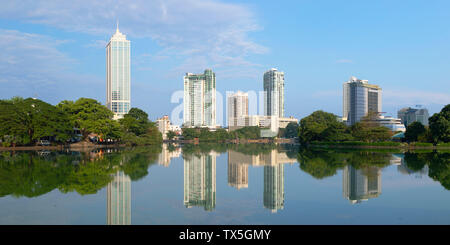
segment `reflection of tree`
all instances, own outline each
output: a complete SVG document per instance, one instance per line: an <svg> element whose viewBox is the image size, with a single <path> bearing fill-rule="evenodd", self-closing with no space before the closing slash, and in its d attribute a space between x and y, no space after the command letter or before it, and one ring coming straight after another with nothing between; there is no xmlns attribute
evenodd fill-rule
<svg viewBox="0 0 450 245"><path fill-rule="evenodd" d="M429 177L440 182L442 186L446 188L448 190L450 190L450 153L439 153L435 152L431 154L430 153L429 173Z"/></svg>
<svg viewBox="0 0 450 245"><path fill-rule="evenodd" d="M323 179L321 178L329 177L335 175L338 169L343 168L345 159L341 154L333 152L317 151L303 149L299 151L298 157L298 161L302 170L307 173L318 179Z"/></svg>
<svg viewBox="0 0 450 245"><path fill-rule="evenodd" d="M346 165L351 165L353 168L358 169L371 166L383 167L389 165L392 154L380 152L360 151L329 151L317 149L300 149L298 156L298 161L302 170L310 174L315 178L320 179L332 176L336 174L338 169L342 169Z"/></svg>
<svg viewBox="0 0 450 245"><path fill-rule="evenodd" d="M160 151L160 147L141 148L131 149L105 154L98 154L96 158L92 158L91 152L71 153L62 153L52 152L42 156L34 152L23 152L14 154L5 152L0 155L0 197L10 195L17 196L34 197L42 195L51 191L57 189L65 193L75 191L82 195L95 193L106 186L112 179L111 175L120 170L130 176L131 180L137 180L149 174L147 170L150 165L155 162Z"/></svg>
<svg viewBox="0 0 450 245"><path fill-rule="evenodd" d="M408 152L407 151L404 155L404 160L408 169L414 171L412 172L417 172L423 169L425 166L427 162L426 161L426 154L420 154Z"/></svg>

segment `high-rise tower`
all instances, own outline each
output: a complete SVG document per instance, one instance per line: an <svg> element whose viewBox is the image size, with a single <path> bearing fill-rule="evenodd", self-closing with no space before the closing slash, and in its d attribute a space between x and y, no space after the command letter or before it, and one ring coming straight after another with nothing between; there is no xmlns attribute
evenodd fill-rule
<svg viewBox="0 0 450 245"><path fill-rule="evenodd" d="M264 73L264 115L269 116L273 116L284 117L284 72L278 71L275 67Z"/></svg>
<svg viewBox="0 0 450 245"><path fill-rule="evenodd" d="M187 73L184 77L184 108L183 125L186 127L205 127L216 128L216 82L215 73L210 69L206 69L204 74L197 74Z"/></svg>
<svg viewBox="0 0 450 245"><path fill-rule="evenodd" d="M376 85L368 84L368 80L360 80L355 77L351 77L349 81L345 82L343 85L343 121L347 122L348 125L352 125L355 123L360 121L362 117L367 116L369 112L380 113L382 112L382 91L380 87Z"/></svg>
<svg viewBox="0 0 450 245"><path fill-rule="evenodd" d="M127 114L131 107L130 102L130 41L126 39L126 35L122 34L119 30L118 25L115 33L111 38L106 47L106 105L114 114L114 119L124 118L122 117Z"/></svg>

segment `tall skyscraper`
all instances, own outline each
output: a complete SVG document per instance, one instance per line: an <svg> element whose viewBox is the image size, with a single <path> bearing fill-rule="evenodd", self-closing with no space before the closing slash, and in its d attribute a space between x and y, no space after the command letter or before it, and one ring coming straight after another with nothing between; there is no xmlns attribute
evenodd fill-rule
<svg viewBox="0 0 450 245"><path fill-rule="evenodd" d="M119 30L118 25L117 26L116 33L111 38L106 47L106 105L114 114L114 119L124 118L122 117L127 114L131 107L130 92L130 41L126 39L126 35L122 34Z"/></svg>
<svg viewBox="0 0 450 245"><path fill-rule="evenodd" d="M228 97L228 126L237 126L238 117L239 118L244 116L248 116L248 94L240 91L238 91Z"/></svg>
<svg viewBox="0 0 450 245"><path fill-rule="evenodd" d="M370 198L378 197L381 193L381 169L377 167L365 167L361 169L356 169L350 165L344 166L343 175L343 196L351 202L352 204L356 203L360 203L362 201L366 201Z"/></svg>
<svg viewBox="0 0 450 245"><path fill-rule="evenodd" d="M113 176L113 181L108 184L107 189L107 225L131 225L131 182L130 177L126 175L122 172L118 172Z"/></svg>
<svg viewBox="0 0 450 245"><path fill-rule="evenodd" d="M207 69L203 74L197 74L187 73L184 77L184 110L183 123L185 127L209 127L211 128L216 127L216 81L215 74L211 69Z"/></svg>
<svg viewBox="0 0 450 245"><path fill-rule="evenodd" d="M398 111L398 118L400 118L402 122L405 126L407 126L416 121L420 122L421 123L426 126L428 126L428 122L429 116L428 110L425 108L413 108L409 107L407 108L402 108L402 109Z"/></svg>
<svg viewBox="0 0 450 245"><path fill-rule="evenodd" d="M198 155L194 154L188 155L183 155L184 161L184 205L189 208L193 206L202 206L206 211L210 211L214 210L216 202L216 153L212 152L213 153Z"/></svg>
<svg viewBox="0 0 450 245"><path fill-rule="evenodd" d="M275 67L264 73L264 115L269 116L273 116L284 117L284 72L278 71Z"/></svg>
<svg viewBox="0 0 450 245"><path fill-rule="evenodd" d="M376 85L368 84L368 80L361 80L354 77L351 77L349 81L345 82L343 85L343 121L347 122L348 125L352 125L355 123L360 121L362 117L366 116L369 112L382 113L382 91L380 87Z"/></svg>

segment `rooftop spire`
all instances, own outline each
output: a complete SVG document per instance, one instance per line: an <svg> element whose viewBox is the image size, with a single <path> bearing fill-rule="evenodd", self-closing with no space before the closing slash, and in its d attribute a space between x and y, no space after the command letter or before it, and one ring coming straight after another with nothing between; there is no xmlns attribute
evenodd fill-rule
<svg viewBox="0 0 450 245"><path fill-rule="evenodd" d="M119 22L120 21L116 20L116 32L119 32Z"/></svg>

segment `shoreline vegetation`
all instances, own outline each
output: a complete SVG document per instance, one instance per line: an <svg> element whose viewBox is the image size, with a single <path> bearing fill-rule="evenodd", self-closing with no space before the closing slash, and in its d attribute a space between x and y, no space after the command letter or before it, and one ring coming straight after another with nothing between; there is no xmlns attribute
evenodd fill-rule
<svg viewBox="0 0 450 245"><path fill-rule="evenodd" d="M261 137L261 128L257 126L245 127L232 131L222 128L211 130L204 128L183 128L180 137L170 130L167 134L168 140L164 140L155 123L149 120L148 114L139 108L132 108L121 119L113 120L113 113L105 106L93 99L81 98L75 101L63 100L55 106L34 98L13 97L9 100L0 100L0 151L11 150L46 150L126 147L160 145L164 142L168 143L189 144L211 143L230 144L272 144L298 144L304 147L339 148L374 148L397 149L450 149L450 104L429 118L429 126L425 126L418 122L414 122L407 127L403 137L393 137L399 133L379 125L376 121L378 113L370 112L358 122L349 126L333 114L319 110L300 120L299 124L289 123L285 129L280 129L276 137L267 138Z"/></svg>

